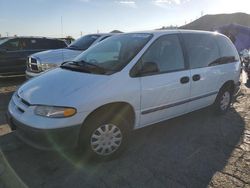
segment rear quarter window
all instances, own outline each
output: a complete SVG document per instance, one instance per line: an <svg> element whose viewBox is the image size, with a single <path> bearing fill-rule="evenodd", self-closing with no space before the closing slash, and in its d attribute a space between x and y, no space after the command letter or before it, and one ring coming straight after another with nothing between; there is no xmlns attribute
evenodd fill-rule
<svg viewBox="0 0 250 188"><path fill-rule="evenodd" d="M239 61L239 56L237 51L235 47L232 42L228 38L224 36L218 35L216 39L216 41L218 45L220 53L221 58L226 58L231 57L232 61L233 59L234 57L234 61Z"/></svg>

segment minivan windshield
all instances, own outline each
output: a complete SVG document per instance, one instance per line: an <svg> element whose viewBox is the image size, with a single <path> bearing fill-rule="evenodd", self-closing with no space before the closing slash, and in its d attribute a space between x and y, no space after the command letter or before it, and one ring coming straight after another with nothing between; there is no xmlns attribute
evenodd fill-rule
<svg viewBox="0 0 250 188"><path fill-rule="evenodd" d="M65 68L72 68L72 66L74 70L79 70L86 71L87 68L89 72L93 72L110 74L116 72L120 70L125 66L136 56L152 37L152 34L144 33L133 33L129 34L123 34L111 37L91 48L87 50L74 59L76 60L64 64L60 67Z"/></svg>
<svg viewBox="0 0 250 188"><path fill-rule="evenodd" d="M101 35L86 35L88 36L84 36L78 39L71 44L70 44L68 48L70 49L81 50L85 50L89 48L91 44L92 45L100 36Z"/></svg>

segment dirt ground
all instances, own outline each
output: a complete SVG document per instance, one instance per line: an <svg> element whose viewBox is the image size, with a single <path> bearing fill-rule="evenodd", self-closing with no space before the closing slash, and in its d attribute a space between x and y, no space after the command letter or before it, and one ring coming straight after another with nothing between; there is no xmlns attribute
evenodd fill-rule
<svg viewBox="0 0 250 188"><path fill-rule="evenodd" d="M242 83L241 92L227 114L223 116L215 116L209 108L198 111L142 129L135 131L132 135L126 151L118 159L106 162L93 163L89 163L79 158L75 151L43 151L34 149L17 139L14 132L10 132L4 117L8 102L12 93L24 80L19 79L5 82L0 81L0 136L0 182L0 187L28 187L32 188L53 187L63 188L74 187L165 187L221 187L237 187L250 188L250 83Z"/></svg>

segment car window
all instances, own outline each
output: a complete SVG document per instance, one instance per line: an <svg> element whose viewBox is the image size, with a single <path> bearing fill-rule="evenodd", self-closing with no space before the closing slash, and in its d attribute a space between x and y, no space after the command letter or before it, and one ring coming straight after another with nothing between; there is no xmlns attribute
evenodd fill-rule
<svg viewBox="0 0 250 188"><path fill-rule="evenodd" d="M26 47L24 47L28 50L31 50L42 49L39 41L40 39L31 38L29 39L25 39L26 45Z"/></svg>
<svg viewBox="0 0 250 188"><path fill-rule="evenodd" d="M20 40L18 39L11 39L8 41L4 44L3 43L4 49L6 49L8 51L14 51L22 49L20 47Z"/></svg>
<svg viewBox="0 0 250 188"><path fill-rule="evenodd" d="M101 35L86 35L88 36L84 36L78 39L71 44L70 44L68 48L72 49L81 50L85 50L89 48L100 36Z"/></svg>
<svg viewBox="0 0 250 188"><path fill-rule="evenodd" d="M238 62L239 58L238 53L236 49L230 40L223 36L219 35L218 37L217 35L217 40L216 40L220 50L220 56L223 57L234 57L236 62L237 60Z"/></svg>
<svg viewBox="0 0 250 188"><path fill-rule="evenodd" d="M114 62L118 62L120 47L121 49L121 42L117 40L118 41L113 41L113 42L108 44L105 49L97 50L93 53L89 53L86 57L85 61L94 63L97 62L102 63L106 63L107 61Z"/></svg>
<svg viewBox="0 0 250 188"><path fill-rule="evenodd" d="M188 56L189 60L190 68L192 69L196 68L200 68L209 66L220 57L218 47L215 41L215 35L205 34L190 33L186 33L182 35L183 37Z"/></svg>
<svg viewBox="0 0 250 188"><path fill-rule="evenodd" d="M177 35L165 35L167 36L160 37L157 41L153 43L142 57L140 61L143 67L145 63L156 63L158 67L160 73L163 72L169 72L174 71L181 70L185 69L185 65L183 55L182 49Z"/></svg>
<svg viewBox="0 0 250 188"><path fill-rule="evenodd" d="M45 39L43 41L44 45L44 49L54 49L63 48L67 46L65 43L65 42L59 40Z"/></svg>
<svg viewBox="0 0 250 188"><path fill-rule="evenodd" d="M1 38L0 41L0 46L5 43L5 42L9 40L8 38Z"/></svg>
<svg viewBox="0 0 250 188"><path fill-rule="evenodd" d="M130 34L125 34L119 35L112 37L109 38L87 50L80 55L74 60L77 61L83 61L89 63L94 64L108 70L116 71L120 70L130 62L141 50L152 37L152 35L151 34L143 33L132 33Z"/></svg>
<svg viewBox="0 0 250 188"><path fill-rule="evenodd" d="M110 35L104 37L98 42L100 42L110 37Z"/></svg>

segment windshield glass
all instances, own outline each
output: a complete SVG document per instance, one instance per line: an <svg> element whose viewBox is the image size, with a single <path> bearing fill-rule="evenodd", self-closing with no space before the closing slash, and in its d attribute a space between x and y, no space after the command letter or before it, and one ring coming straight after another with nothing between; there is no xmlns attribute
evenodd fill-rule
<svg viewBox="0 0 250 188"><path fill-rule="evenodd" d="M72 49L81 50L85 50L89 48L92 43L93 45L93 42L97 40L100 36L101 35L86 35L88 36L84 36L75 41L71 44L70 44L68 48Z"/></svg>
<svg viewBox="0 0 250 188"><path fill-rule="evenodd" d="M142 33L134 33L132 34L123 34L111 37L84 52L75 59L75 61L80 62L85 62L85 64L92 64L107 70L115 72L120 70L130 62L135 56L145 45L152 37L152 34ZM80 64L84 67L84 63Z"/></svg>
<svg viewBox="0 0 250 188"><path fill-rule="evenodd" d="M10 39L6 38L0 38L0 45L1 45Z"/></svg>

